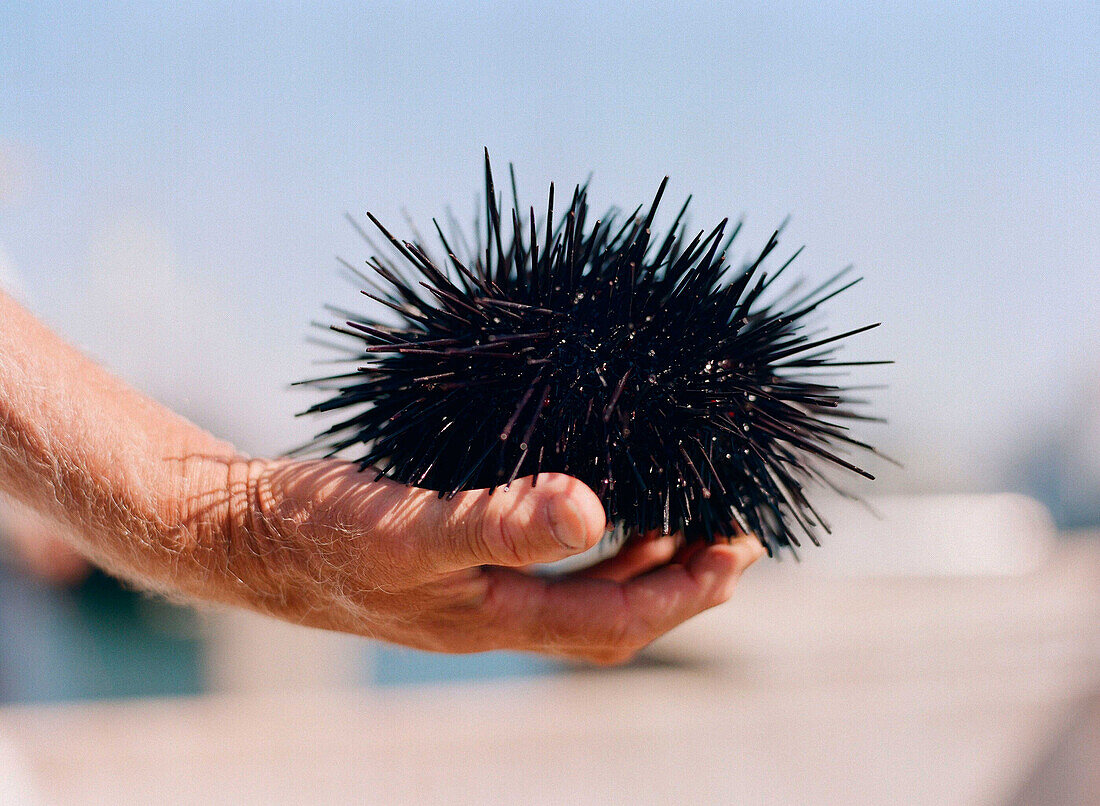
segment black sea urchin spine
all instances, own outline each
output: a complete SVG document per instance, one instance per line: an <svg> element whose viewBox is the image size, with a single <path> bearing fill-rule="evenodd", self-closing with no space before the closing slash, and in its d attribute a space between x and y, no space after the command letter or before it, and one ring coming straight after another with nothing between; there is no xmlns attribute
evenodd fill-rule
<svg viewBox="0 0 1100 806"><path fill-rule="evenodd" d="M795 257L769 276L762 266L777 245L777 231L754 261L733 269L725 256L740 226L727 233L727 221L687 239L684 205L663 238L650 232L668 178L649 207L621 218L613 211L590 225L586 186L577 186L563 215L555 219L553 184L541 222L532 208L523 216L517 199L505 222L486 153L486 219L471 248L452 221L450 239L433 220L446 260L436 260L423 240L400 241L368 213L392 250L391 258L378 253L366 262L376 279L353 268L364 294L392 311L390 324L345 311L336 311L347 321L332 328L360 344L346 360L358 364L353 372L305 381L331 394L308 413L343 411L347 415L315 438L329 456L362 444L361 466L399 481L453 494L464 489L505 485L520 476L556 471L577 476L599 494L611 520L633 530L683 531L690 540L754 531L772 552L826 527L803 492L811 481L830 485L829 467L872 477L847 458L851 450L874 451L848 434L845 421L875 419L858 413L846 390L827 381L821 370L875 362L840 362L834 356L839 341L876 325L817 339L804 332L804 322L822 303L855 284L842 273L798 299L793 289L768 303L762 298Z"/></svg>

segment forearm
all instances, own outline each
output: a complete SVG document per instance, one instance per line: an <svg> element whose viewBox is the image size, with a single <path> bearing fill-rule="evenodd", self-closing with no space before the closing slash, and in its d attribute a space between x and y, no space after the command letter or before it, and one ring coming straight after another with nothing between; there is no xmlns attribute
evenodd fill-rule
<svg viewBox="0 0 1100 806"><path fill-rule="evenodd" d="M308 625L357 633L422 648L461 653L496 648L526 649L601 662L621 662L673 625L728 598L739 573L764 552L754 537L681 554L676 540L642 541L589 575L546 582L515 569L555 561L591 548L605 532L605 513L595 493L575 479L555 472L517 481L504 488L464 491L450 500L386 480L367 482L355 465L333 461L253 461L126 386L62 341L0 292L0 490L67 525L85 552L109 569L142 585L200 600L235 604Z"/></svg>
<svg viewBox="0 0 1100 806"><path fill-rule="evenodd" d="M209 596L216 592L195 589L220 585L213 566L223 565L217 540L229 508L230 477L247 467L228 444L219 441L153 401L134 391L57 337L7 296L0 293L0 489L70 527L84 552L112 570L148 586Z"/></svg>

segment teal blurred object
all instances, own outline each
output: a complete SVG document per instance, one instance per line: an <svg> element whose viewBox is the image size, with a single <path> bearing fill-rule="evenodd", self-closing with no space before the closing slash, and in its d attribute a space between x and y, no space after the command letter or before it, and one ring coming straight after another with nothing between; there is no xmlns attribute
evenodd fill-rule
<svg viewBox="0 0 1100 806"><path fill-rule="evenodd" d="M198 694L203 690L202 646L193 614L149 596L125 589L111 577L95 571L84 583L71 589L57 588L0 563L0 702L22 703Z"/></svg>
<svg viewBox="0 0 1100 806"><path fill-rule="evenodd" d="M552 675L564 669L564 664L535 656L512 652L493 652L465 655L450 655L427 652L387 645L374 644L369 654L367 679L371 684L381 686L396 686Z"/></svg>

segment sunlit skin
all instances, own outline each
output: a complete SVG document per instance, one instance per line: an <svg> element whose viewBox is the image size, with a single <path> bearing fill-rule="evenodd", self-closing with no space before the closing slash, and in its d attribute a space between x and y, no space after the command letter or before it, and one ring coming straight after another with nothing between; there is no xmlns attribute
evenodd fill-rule
<svg viewBox="0 0 1100 806"><path fill-rule="evenodd" d="M727 543L682 547L674 535L632 541L618 556L577 575L548 581L523 572L523 566L562 559L595 545L605 530L605 515L597 496L580 481L557 473L517 481L504 491L473 490L442 501L436 494L357 472L355 466L335 460L252 459L122 383L55 335L12 300L0 292L0 491L54 522L79 551L107 569L139 585L187 600L239 606L294 622L448 653L508 648L600 663L621 663L663 633L701 611L728 600L741 573L764 553L756 537L740 536Z"/></svg>

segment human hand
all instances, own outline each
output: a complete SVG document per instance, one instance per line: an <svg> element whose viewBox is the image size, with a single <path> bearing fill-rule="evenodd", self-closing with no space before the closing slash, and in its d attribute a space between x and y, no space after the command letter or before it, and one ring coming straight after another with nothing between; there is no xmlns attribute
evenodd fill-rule
<svg viewBox="0 0 1100 806"><path fill-rule="evenodd" d="M0 294L0 490L59 523L79 549L99 565L142 586L200 602L225 602L296 622L439 651L468 652L498 648L520 649L604 663L619 662L685 619L728 598L740 573L763 553L755 537L738 537L729 544L679 550L673 537L637 541L617 557L581 574L548 581L521 572L526 565L560 559L591 548L604 533L605 517L596 495L578 480L554 473L515 482L508 490L462 492L447 502L435 493L373 478L345 461L245 460L235 449L126 386L58 338L14 302Z"/></svg>
<svg viewBox="0 0 1100 806"><path fill-rule="evenodd" d="M507 489L468 491L444 501L437 493L380 480L343 461L305 461L249 462L232 473L225 522L226 566L243 604L293 621L360 634L413 647L448 652L515 649L601 663L621 663L658 636L697 613L729 599L739 575L764 552L756 537L742 536L725 545L681 547L673 535L632 542L618 556L580 574L547 580L522 572L523 566L557 560L591 548L603 535L606 520L597 496L580 481L557 473L517 481Z"/></svg>

